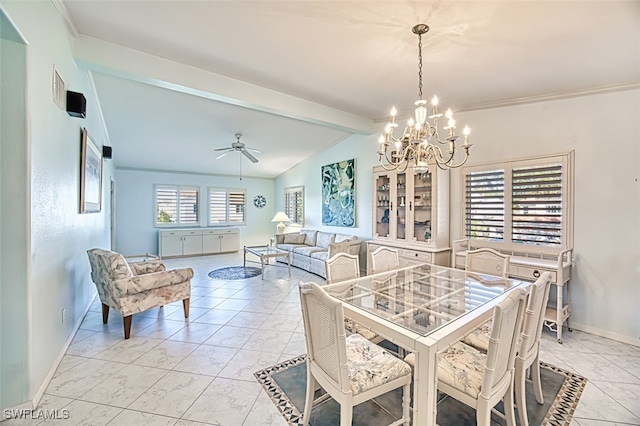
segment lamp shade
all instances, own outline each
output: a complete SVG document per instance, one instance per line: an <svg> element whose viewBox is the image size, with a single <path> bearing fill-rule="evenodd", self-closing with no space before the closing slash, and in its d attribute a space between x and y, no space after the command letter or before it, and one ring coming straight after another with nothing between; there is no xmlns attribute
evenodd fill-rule
<svg viewBox="0 0 640 426"><path fill-rule="evenodd" d="M287 215L283 212L277 212L275 216L273 217L272 222L279 222L277 226L277 233L279 234L283 234L284 232L285 226L283 222L290 222L290 220Z"/></svg>
<svg viewBox="0 0 640 426"><path fill-rule="evenodd" d="M276 214L271 221L272 222L289 222L290 220L287 215L283 212L277 212Z"/></svg>

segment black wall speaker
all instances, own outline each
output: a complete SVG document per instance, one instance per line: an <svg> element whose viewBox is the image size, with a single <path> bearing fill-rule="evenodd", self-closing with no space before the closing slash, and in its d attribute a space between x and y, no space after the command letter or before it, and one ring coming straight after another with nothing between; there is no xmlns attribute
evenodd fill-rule
<svg viewBox="0 0 640 426"><path fill-rule="evenodd" d="M86 117L86 99L82 93L77 92L67 91L67 95L66 104L68 114L73 117L84 118Z"/></svg>
<svg viewBox="0 0 640 426"><path fill-rule="evenodd" d="M113 147L104 145L102 148L103 152L103 158L106 159L111 159L112 157L112 148Z"/></svg>

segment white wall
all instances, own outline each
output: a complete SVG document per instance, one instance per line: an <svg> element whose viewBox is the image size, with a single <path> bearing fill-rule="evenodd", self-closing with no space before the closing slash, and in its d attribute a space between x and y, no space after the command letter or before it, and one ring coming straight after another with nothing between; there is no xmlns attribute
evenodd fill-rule
<svg viewBox="0 0 640 426"><path fill-rule="evenodd" d="M276 179L276 199L280 206L284 206L284 188L292 186L304 185L305 228L356 235L363 239L370 239L372 234L372 199L373 195L372 168L377 159L376 148L378 144L377 139L359 135L354 135L325 150L319 154L299 164ZM322 191L321 166L350 159L355 159L356 176L355 180L356 196L356 219L354 227L339 227L322 225ZM284 232L292 232L296 228L289 226Z"/></svg>
<svg viewBox="0 0 640 426"><path fill-rule="evenodd" d="M77 67L73 59L68 34L52 3L48 1L27 2L1 1L0 6L26 40L27 129L24 144L29 155L26 174L29 185L30 197L28 204L31 229L26 242L16 241L29 247L29 265L24 265L28 282L13 282L13 286L28 286L28 301L20 308L28 312L28 334L18 338L27 339L29 376L29 383L24 383L27 396L32 399L45 379L95 294L95 287L91 281L89 263L85 250L98 246L108 246L110 238L108 222L109 198L105 197L112 172L111 162L105 161L103 167L103 193L102 213L79 214L80 160L80 131L84 126L100 149L107 139L103 129L87 73ZM52 75L55 64L66 84L66 89L84 93L87 100L87 119L72 118L52 102ZM62 321L62 309L66 309L66 320Z"/></svg>
<svg viewBox="0 0 640 426"><path fill-rule="evenodd" d="M28 399L28 341L28 312L26 308L28 299L27 282L28 239L29 229L29 206L28 150L25 143L26 135L26 46L14 29L12 25L0 10L0 408L18 403Z"/></svg>
<svg viewBox="0 0 640 426"><path fill-rule="evenodd" d="M575 151L575 211L574 234L575 263L571 285L573 301L572 327L637 344L640 333L640 228L640 91L636 90L526 105L464 113L459 118L473 126L474 144L470 165L519 158ZM460 170L452 173L451 218L452 239L462 238L462 189Z"/></svg>
<svg viewBox="0 0 640 426"><path fill-rule="evenodd" d="M471 125L473 147L468 165L575 151L575 209L574 244L576 261L571 284L573 300L573 314L571 321L574 328L637 344L640 336L640 253L640 175L640 91L636 90L496 109L459 113L457 121ZM377 134L369 137L354 136L295 167L276 179L276 197L282 200L284 187L305 184L305 227L321 229L320 169L322 165L351 158L356 158L357 227L353 231L362 238L371 238L372 205L372 167L377 164ZM451 175L451 240L462 238L461 223L462 201L461 170L454 170Z"/></svg>
<svg viewBox="0 0 640 426"><path fill-rule="evenodd" d="M147 253L158 254L158 230L167 228L155 228L154 184L163 184L187 185L200 187L200 227L206 227L208 218L207 211L207 187L214 187L246 189L247 195L246 225L240 227L240 245L251 245L268 244L270 238L275 232L275 224L270 222L277 210L274 200L274 179L268 179L244 177L241 181L238 177L207 175L203 174L143 171L123 169L117 169L115 174L116 188L116 250L126 255L135 255ZM266 197L267 205L260 210L253 205L253 198L259 194Z"/></svg>

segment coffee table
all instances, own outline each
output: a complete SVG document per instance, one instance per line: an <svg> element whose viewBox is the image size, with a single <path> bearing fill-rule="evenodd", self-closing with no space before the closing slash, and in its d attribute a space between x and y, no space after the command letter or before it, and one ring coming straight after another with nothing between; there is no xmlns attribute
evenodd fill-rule
<svg viewBox="0 0 640 426"><path fill-rule="evenodd" d="M287 262L289 277L291 277L290 260L290 253L287 251L278 249L274 247L270 246L244 246L244 262L243 266L246 267L247 257L247 252L260 258L261 267L262 279L264 279L264 270L266 266L270 264L270 259L275 259L279 257L283 257L287 259Z"/></svg>

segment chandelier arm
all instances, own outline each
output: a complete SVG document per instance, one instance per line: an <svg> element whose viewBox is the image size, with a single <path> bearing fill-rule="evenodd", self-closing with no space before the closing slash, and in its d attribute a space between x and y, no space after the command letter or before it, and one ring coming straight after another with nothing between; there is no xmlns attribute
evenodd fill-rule
<svg viewBox="0 0 640 426"><path fill-rule="evenodd" d="M423 99L423 75L422 36L429 31L429 26L425 24L418 24L411 29L418 37L418 99L415 103L415 122L413 117L410 117L399 138L394 138L394 131L399 128L399 124L395 122L397 111L395 106L391 109L390 119L385 128L386 137L383 133L380 137L379 163L386 170L406 170L412 161L416 169L423 169L425 164L435 163L442 170L459 167L465 164L468 159L470 145L468 141L470 130L466 125L464 129L464 144L460 146L455 146L459 136L454 134L456 123L450 108L443 114L438 112L438 99L435 95L431 101L432 107L432 114L428 116L427 101ZM457 151L461 149L465 149L464 158L458 165L454 163ZM447 120L445 126L440 129L447 135L442 140L439 133L439 118ZM390 153L386 150L391 147L391 143L396 144L396 150ZM448 154L443 154L443 149L440 145L448 145ZM429 143L432 139L434 143Z"/></svg>
<svg viewBox="0 0 640 426"><path fill-rule="evenodd" d="M463 160L458 164L452 164L453 156L446 162L442 162L442 163L436 160L436 163L440 169L445 170L453 168L458 168L464 165L467 161L469 156L469 152L468 149L465 149L465 156Z"/></svg>

